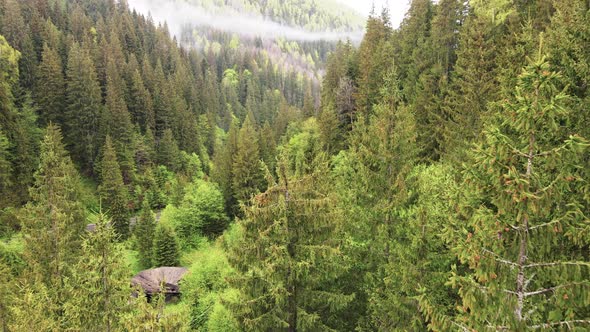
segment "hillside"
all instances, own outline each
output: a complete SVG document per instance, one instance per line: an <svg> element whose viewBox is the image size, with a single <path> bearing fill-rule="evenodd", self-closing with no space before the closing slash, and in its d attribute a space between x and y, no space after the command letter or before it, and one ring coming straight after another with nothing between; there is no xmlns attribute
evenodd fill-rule
<svg viewBox="0 0 590 332"><path fill-rule="evenodd" d="M125 0L0 0L0 330L5 332L36 331L147 331L252 332L381 331L587 331L590 327L590 51L590 8L587 0L480 1L446 0L412 0L400 28L394 27L387 8L367 18L361 40L336 40L355 31L355 17L335 10L333 2L228 0L151 2L165 7L151 15L131 9ZM266 35L245 22L271 26Z"/></svg>

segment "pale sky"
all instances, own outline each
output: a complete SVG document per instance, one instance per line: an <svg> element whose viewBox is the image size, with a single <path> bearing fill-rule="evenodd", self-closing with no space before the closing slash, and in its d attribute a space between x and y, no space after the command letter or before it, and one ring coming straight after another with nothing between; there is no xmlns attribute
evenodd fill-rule
<svg viewBox="0 0 590 332"><path fill-rule="evenodd" d="M337 0L355 9L359 12L365 15L368 15L371 9L373 3L375 3L375 8L377 13L380 13L383 6L389 6L391 15L392 24L394 28L398 27L403 19L409 5L409 0L342 0Z"/></svg>

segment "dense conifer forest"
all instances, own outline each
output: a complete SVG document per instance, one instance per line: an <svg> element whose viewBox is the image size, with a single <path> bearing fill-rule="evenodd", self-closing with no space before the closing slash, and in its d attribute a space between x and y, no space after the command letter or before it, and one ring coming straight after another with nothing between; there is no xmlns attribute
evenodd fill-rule
<svg viewBox="0 0 590 332"><path fill-rule="evenodd" d="M366 21L363 41L302 40L238 35L197 25L184 25L177 38L167 24L132 10L125 0L0 0L0 331L580 331L590 331L590 3L586 0L413 0L400 27L393 27L388 10L374 10ZM253 13L282 24L312 32L353 32L360 18L331 1L186 0L190 3ZM161 267L187 268L178 286L162 281L154 294L131 280L138 272Z"/></svg>

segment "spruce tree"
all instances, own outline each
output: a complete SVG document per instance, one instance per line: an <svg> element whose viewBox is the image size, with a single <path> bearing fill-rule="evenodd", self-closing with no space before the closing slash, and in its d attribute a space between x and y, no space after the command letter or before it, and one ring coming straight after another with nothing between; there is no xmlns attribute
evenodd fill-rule
<svg viewBox="0 0 590 332"><path fill-rule="evenodd" d="M117 159L119 163L124 182L129 183L135 170L135 165L133 156L135 149L133 138L133 127L125 100L125 85L117 70L113 61L109 61L107 67L106 100L106 110L103 114L101 125L101 132L111 137L113 145L116 151Z"/></svg>
<svg viewBox="0 0 590 332"><path fill-rule="evenodd" d="M139 254L139 261L141 266L146 269L152 266L154 247L154 238L156 226L156 221L153 213L151 209L149 199L145 197L142 204L142 209L140 215L134 228L135 238L136 236L137 247Z"/></svg>
<svg viewBox="0 0 590 332"><path fill-rule="evenodd" d="M12 181L12 166L10 160L9 142L6 136L0 130L0 193L6 193Z"/></svg>
<svg viewBox="0 0 590 332"><path fill-rule="evenodd" d="M468 329L547 330L579 327L586 328L590 324L587 295L590 289L588 257L583 248L588 244L582 232L585 218L577 188L584 184L580 167L584 150L590 144L574 132L565 132L559 128L572 115L566 106L569 96L557 88L559 74L551 71L544 57L540 56L535 60L531 60L518 78L518 84L513 94L497 104L501 109L485 129L483 142L471 152L470 163L466 165L465 179L459 204L462 214L445 235L453 239L458 258L470 268L464 272L454 268L450 283L458 288L462 301L458 318L445 323L458 325Z"/></svg>
<svg viewBox="0 0 590 332"><path fill-rule="evenodd" d="M52 122L63 126L64 121L63 110L65 106L65 80L63 74L63 65L57 51L45 44L43 47L42 60L37 71L36 86L34 92L34 98L40 111L40 119L42 124L48 124Z"/></svg>
<svg viewBox="0 0 590 332"><path fill-rule="evenodd" d="M498 46L499 29L490 22L484 18L472 13L467 19L459 37L459 47L457 51L457 62L454 71L451 76L450 88L443 104L442 118L440 120L444 140L440 150L449 159L455 161L464 160L468 145L479 138L483 124L488 112L487 104L496 99L499 90L497 79L498 65L496 58L500 51Z"/></svg>
<svg viewBox="0 0 590 332"><path fill-rule="evenodd" d="M393 65L385 77L385 83L381 90L381 102L374 107L374 113L367 121L363 119L353 131L350 138L351 150L345 154L339 156L336 168L338 191L341 198L341 207L345 215L351 216L345 227L345 236L350 244L344 247L346 253L355 262L348 277L354 288L364 284L363 288L355 288L367 302L360 302L357 308L361 313L366 310L367 319L360 325L370 329L384 330L417 328L403 325L411 322L412 311L417 312L417 305L409 301L395 288L400 286L401 280L395 279L388 275L388 266L395 266L399 262L407 236L404 227L407 223L406 214L411 198L411 186L408 182L409 175L417 161L416 126L413 114L403 101L396 69Z"/></svg>
<svg viewBox="0 0 590 332"><path fill-rule="evenodd" d="M217 150L213 161L214 167L211 172L211 176L216 183L218 183L225 199L225 207L228 215L233 216L236 212L237 201L235 199L233 188L233 164L237 149L238 143L239 125L238 121L235 117L230 126L225 144L221 148Z"/></svg>
<svg viewBox="0 0 590 332"><path fill-rule="evenodd" d="M232 191L237 202L248 202L252 195L257 193L263 189L264 181L264 174L261 168L261 164L259 154L258 136L256 130L252 114L250 113L246 118L239 132L237 143L237 150L233 159L232 170Z"/></svg>
<svg viewBox="0 0 590 332"><path fill-rule="evenodd" d="M100 195L101 200L106 212L111 218L118 236L122 239L128 238L129 230L129 225L128 192L123 180L115 151L110 136L107 136L105 142L102 153L103 155L100 165L100 185L98 190Z"/></svg>
<svg viewBox="0 0 590 332"><path fill-rule="evenodd" d="M176 235L172 229L168 225L162 224L157 225L154 238L153 255L153 266L158 267L174 267L180 265L180 253Z"/></svg>
<svg viewBox="0 0 590 332"><path fill-rule="evenodd" d="M383 78L390 63L387 53L390 46L391 31L391 27L388 21L388 17L379 17L371 15L368 20L366 27L366 33L360 46L358 51L359 63L358 92L356 96L358 111L365 115L369 114L373 105L377 103L380 89L383 83ZM341 80L336 87L340 88Z"/></svg>
<svg viewBox="0 0 590 332"><path fill-rule="evenodd" d="M96 227L92 232L88 232L84 237L82 244L82 251L77 263L73 267L73 276L67 281L68 293L70 297L66 305L64 314L69 330L87 330L116 331L121 329L121 317L127 309L127 303L131 293L131 289L129 285L127 267L124 261L122 247L116 243L118 237L111 223L104 214L99 214L95 223Z"/></svg>
<svg viewBox="0 0 590 332"><path fill-rule="evenodd" d="M37 280L45 287L43 291L49 294L48 310L59 316L67 299L64 282L71 276L72 268L80 254L80 243L79 239L85 227L85 213L80 203L80 178L61 141L61 132L57 126L51 124L47 129L41 147L41 161L38 170L35 174L35 184L30 190L31 200L24 209L22 223L25 242L25 250L24 254L27 264L26 279L31 280ZM34 297L41 294L29 294Z"/></svg>
<svg viewBox="0 0 590 332"><path fill-rule="evenodd" d="M79 161L85 171L93 170L93 165L99 146L98 137L99 131L99 120L102 108L101 99L101 92L94 64L89 54L88 50L82 48L78 43L74 43L69 53L66 75L67 79L66 98L66 105L64 127L64 131L69 147L70 145L73 159Z"/></svg>
<svg viewBox="0 0 590 332"><path fill-rule="evenodd" d="M169 170L174 171L178 170L179 165L180 161L180 151L177 144L175 140L171 129L165 129L163 135L158 142L157 157L158 163L167 167Z"/></svg>
<svg viewBox="0 0 590 332"><path fill-rule="evenodd" d="M335 281L346 269L338 244L339 217L336 212L332 195L328 192L329 184L325 165L319 155L313 172L297 177L290 175L285 164L279 166L279 183L271 186L265 193L255 196L245 211L245 218L238 221L242 234L239 242L230 248L229 257L230 264L238 271L238 275L230 280L231 285L240 291L240 300L232 305L243 330L311 331L335 329L340 323L336 317L344 310L353 298L335 287Z"/></svg>

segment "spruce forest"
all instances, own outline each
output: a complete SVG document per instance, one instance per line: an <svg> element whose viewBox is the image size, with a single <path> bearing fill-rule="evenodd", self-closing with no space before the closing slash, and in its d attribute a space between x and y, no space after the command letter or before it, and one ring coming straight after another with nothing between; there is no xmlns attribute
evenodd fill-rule
<svg viewBox="0 0 590 332"><path fill-rule="evenodd" d="M375 8L367 18L333 0L165 0L0 0L0 331L280 331L590 331L590 1L584 0L408 0L409 8L398 28L388 8ZM145 5L191 6L207 12L173 21L161 22L133 7ZM226 26L259 18L260 31L247 31L256 25Z"/></svg>

